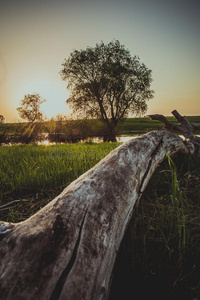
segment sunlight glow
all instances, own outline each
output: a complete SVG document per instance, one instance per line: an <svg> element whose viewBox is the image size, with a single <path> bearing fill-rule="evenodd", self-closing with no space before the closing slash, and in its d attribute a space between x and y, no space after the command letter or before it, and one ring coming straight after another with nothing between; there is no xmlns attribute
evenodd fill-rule
<svg viewBox="0 0 200 300"><path fill-rule="evenodd" d="M147 114L160 113L168 116L173 109L177 109L182 115L200 115L200 62L199 55L200 51L199 34L199 1L183 1L179 0L175 1L147 1L131 0L119 1L110 0L102 1L48 1L48 8L45 1L34 0L30 6L28 1L12 1L1 1L0 18L0 27L4 29L0 31L1 48L0 53L0 112L5 118L7 122L16 122L21 121L16 109L26 94L38 93L47 102L41 105L41 109L48 119L54 117L59 114L69 117L72 112L66 104L69 93L66 88L68 83L63 81L59 73L65 58L67 59L72 51L94 46L101 41L108 43L115 38L130 51L132 55L138 55L147 67L152 70L153 81L151 86L155 93L155 98L148 102L149 108Z"/></svg>
<svg viewBox="0 0 200 300"><path fill-rule="evenodd" d="M41 105L41 109L45 116L49 119L56 116L57 114L61 114L65 116L69 115L70 113L69 107L67 106L65 101L69 97L69 93L66 88L66 83L64 83L59 79L57 83L52 78L52 80L47 77L49 79L39 78L34 78L27 80L27 79L22 82L18 82L18 86L15 86L15 97L19 103L20 100L23 99L25 94L29 94L38 93L42 99L46 99L46 102Z"/></svg>

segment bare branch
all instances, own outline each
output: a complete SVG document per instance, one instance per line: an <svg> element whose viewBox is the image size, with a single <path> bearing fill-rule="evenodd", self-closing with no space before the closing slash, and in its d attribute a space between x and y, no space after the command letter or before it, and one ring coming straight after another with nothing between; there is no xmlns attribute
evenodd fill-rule
<svg viewBox="0 0 200 300"><path fill-rule="evenodd" d="M200 124L193 124L189 122L175 110L173 110L172 113L179 123L180 124L174 124L171 122L169 122L165 116L158 114L153 115L149 115L149 117L153 120L157 120L165 124L166 125L166 129L172 132L178 133L184 136L187 142L188 142L192 143L195 147L197 152L199 152L200 148L200 139L199 137L194 135L194 133L196 130L200 130Z"/></svg>

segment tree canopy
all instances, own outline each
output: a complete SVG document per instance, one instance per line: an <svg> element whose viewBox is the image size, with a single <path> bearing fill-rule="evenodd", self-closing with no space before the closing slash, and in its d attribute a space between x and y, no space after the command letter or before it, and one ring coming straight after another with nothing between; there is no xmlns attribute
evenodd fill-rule
<svg viewBox="0 0 200 300"><path fill-rule="evenodd" d="M0 123L3 123L5 121L5 117L2 115L0 115Z"/></svg>
<svg viewBox="0 0 200 300"><path fill-rule="evenodd" d="M67 87L71 93L70 97L66 101L73 109L74 113L80 113L88 117L93 117L101 119L106 125L110 136L114 136L114 129L117 125L119 121L132 114L142 114L146 112L147 108L147 101L153 97L153 91L149 88L152 80L151 72L140 60L138 56L131 56L130 52L118 41L115 40L107 44L102 42L94 47L87 47L86 50L74 50L62 65L61 75L62 79L67 81Z"/></svg>
<svg viewBox="0 0 200 300"><path fill-rule="evenodd" d="M37 121L41 121L43 118L43 114L40 109L40 105L47 100L43 99L42 99L40 95L36 93L32 94L29 94L25 95L23 100L20 101L21 106L17 108L18 113L21 118L27 120L32 123L32 122Z"/></svg>

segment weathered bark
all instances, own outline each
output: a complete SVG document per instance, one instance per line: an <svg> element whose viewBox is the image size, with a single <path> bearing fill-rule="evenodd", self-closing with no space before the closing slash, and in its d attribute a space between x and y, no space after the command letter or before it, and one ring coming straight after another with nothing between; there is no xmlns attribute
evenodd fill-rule
<svg viewBox="0 0 200 300"><path fill-rule="evenodd" d="M174 124L170 122L162 115L157 114L153 115L149 115L149 117L153 120L158 120L165 124L166 125L166 129L172 132L176 132L183 135L185 137L186 141L190 142L191 146L194 147L196 152L199 152L200 148L200 137L194 135L194 134L197 130L200 131L200 124L196 124L190 123L175 110L171 112L180 124Z"/></svg>
<svg viewBox="0 0 200 300"><path fill-rule="evenodd" d="M109 295L109 289L111 282L111 276L117 252L136 203L143 192L156 167L162 162L165 157L181 151L187 153L196 150L190 141L186 143L179 137L167 131L155 131L124 144L113 151L93 168L84 174L71 184L57 197L37 213L25 221L17 224L0 223L0 290L1 300L57 300L92 300L107 299Z"/></svg>

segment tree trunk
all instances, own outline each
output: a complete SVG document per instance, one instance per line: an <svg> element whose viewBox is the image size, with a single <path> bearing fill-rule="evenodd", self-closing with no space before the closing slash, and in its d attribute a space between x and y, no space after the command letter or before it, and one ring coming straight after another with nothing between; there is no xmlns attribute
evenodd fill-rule
<svg viewBox="0 0 200 300"><path fill-rule="evenodd" d="M126 143L116 149L94 167L71 184L57 197L37 213L28 219L18 224L0 223L0 290L1 300L93 300L108 299L112 272L117 252L132 214L135 203L138 201L154 171L165 157L181 151L187 153L195 151L190 142L185 143L181 138L169 132L155 131Z"/></svg>
<svg viewBox="0 0 200 300"><path fill-rule="evenodd" d="M106 133L103 138L104 142L116 142L116 138L115 127L117 126L113 126L112 123L108 123L110 124L106 124Z"/></svg>

